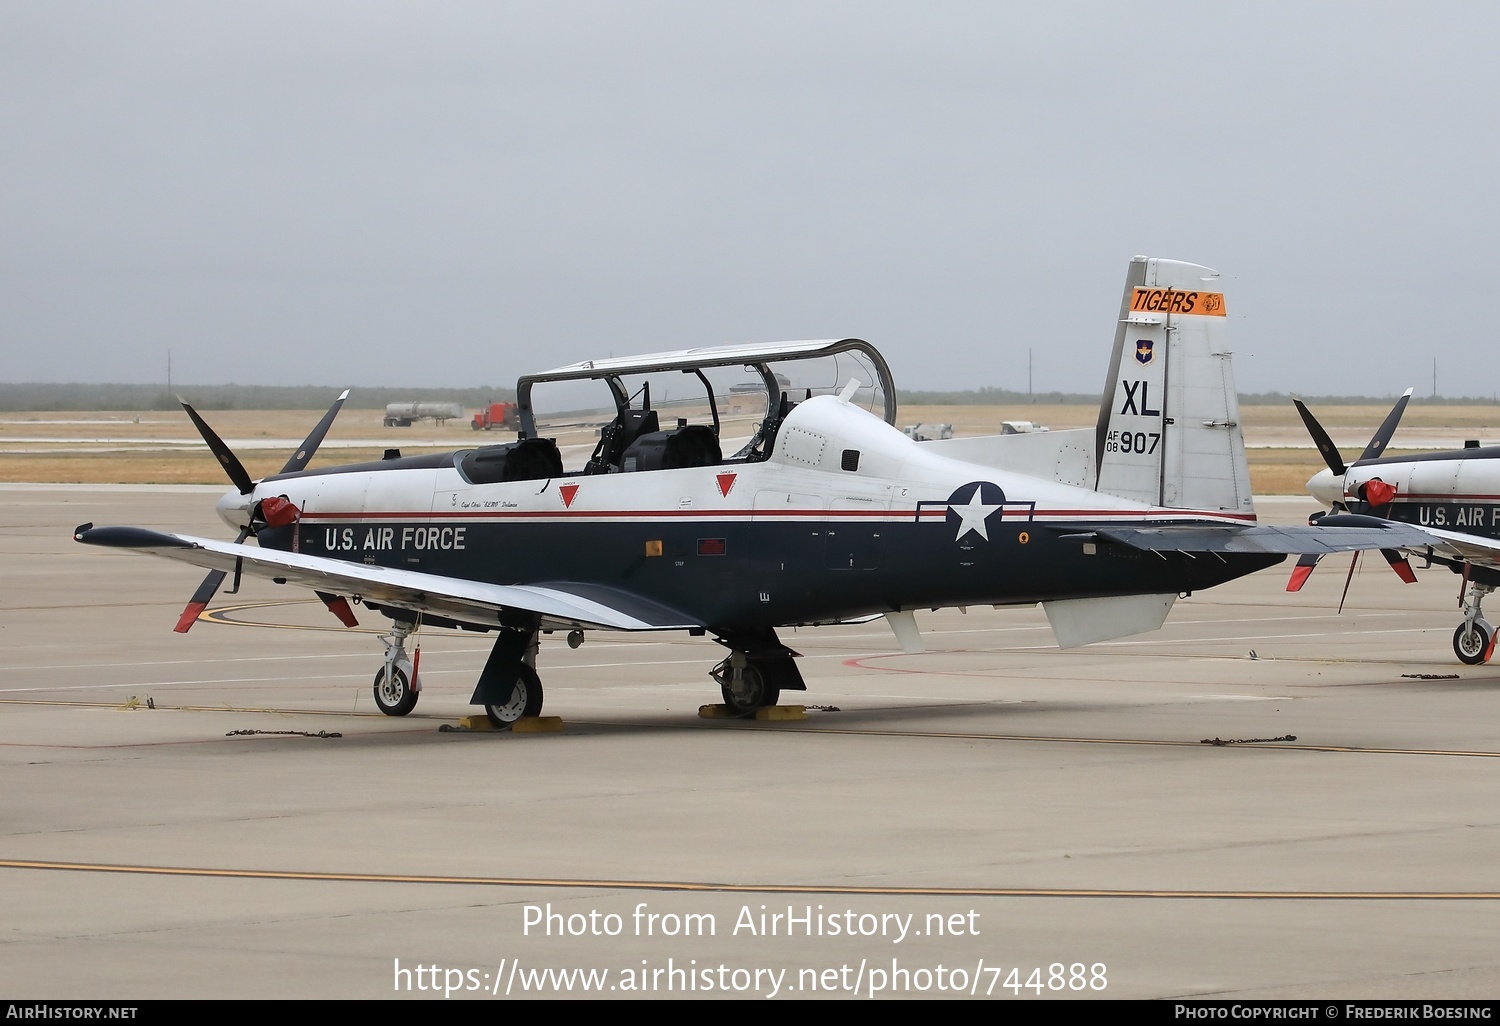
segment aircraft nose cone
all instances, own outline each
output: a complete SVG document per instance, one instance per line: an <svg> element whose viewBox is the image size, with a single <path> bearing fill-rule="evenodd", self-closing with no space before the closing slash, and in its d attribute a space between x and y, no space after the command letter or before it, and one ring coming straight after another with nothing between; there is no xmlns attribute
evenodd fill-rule
<svg viewBox="0 0 1500 1026"><path fill-rule="evenodd" d="M1343 481L1328 468L1320 471L1307 481L1306 487L1309 493L1324 505L1330 508L1342 499Z"/></svg>
<svg viewBox="0 0 1500 1026"><path fill-rule="evenodd" d="M245 526L249 521L250 511L254 501L253 496L241 494L237 491L229 491L216 503L216 511L220 518L230 527L237 530Z"/></svg>

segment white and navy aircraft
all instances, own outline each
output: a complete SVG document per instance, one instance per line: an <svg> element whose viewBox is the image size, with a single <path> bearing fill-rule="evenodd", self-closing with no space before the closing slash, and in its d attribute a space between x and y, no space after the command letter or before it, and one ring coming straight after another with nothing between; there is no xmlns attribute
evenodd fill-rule
<svg viewBox="0 0 1500 1026"><path fill-rule="evenodd" d="M1340 518L1371 517L1418 528L1425 537L1418 545L1398 548L1422 556L1428 565L1443 565L1463 577L1458 601L1464 618L1454 632L1453 649L1462 662L1475 665L1490 661L1496 646L1496 629L1482 616L1481 601L1500 584L1500 446L1481 447L1476 439L1462 449L1394 457L1383 457L1412 393L1409 388L1396 404L1358 460L1347 466L1326 432L1300 399L1293 399L1328 468L1308 481L1309 492ZM1288 583L1287 591L1299 591L1317 561L1317 554L1304 554ZM1411 584L1416 578L1404 556L1394 548L1383 553L1401 578Z"/></svg>
<svg viewBox="0 0 1500 1026"><path fill-rule="evenodd" d="M916 442L896 427L895 392L881 354L859 339L730 346L588 362L519 379L520 437L508 444L308 470L343 395L281 472L256 482L190 406L188 412L235 484L217 510L240 537L233 543L132 528L80 526L76 540L169 557L212 569L178 624L186 631L231 571L311 588L348 624L353 600L392 619L373 692L380 709L395 716L410 712L422 687L404 643L420 625L494 631L496 639L472 698L500 727L542 711L542 686L535 669L541 635L563 629L575 645L586 630L677 631L710 636L729 653L711 672L727 707L747 715L807 686L778 629L885 617L905 651L922 650L914 610L1042 603L1060 646L1069 647L1157 629L1179 596L1231 580L1299 554L1408 546L1420 538L1416 528L1350 515L1328 517L1316 528L1256 524L1227 344L1225 307L1216 272L1191 264L1137 256L1130 264L1097 426L1091 429ZM580 449L565 442L580 423L570 388L607 387L609 416ZM547 425L533 403L538 388L561 395L573 425Z"/></svg>

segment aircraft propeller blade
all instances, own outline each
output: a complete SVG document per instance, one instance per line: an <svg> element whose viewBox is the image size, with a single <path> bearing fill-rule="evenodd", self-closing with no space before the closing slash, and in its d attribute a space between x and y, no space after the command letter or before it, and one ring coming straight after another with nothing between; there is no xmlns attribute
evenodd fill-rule
<svg viewBox="0 0 1500 1026"><path fill-rule="evenodd" d="M174 628L174 632L187 633L222 585L226 572L222 570L212 570L205 577L189 601ZM248 526L242 529L236 540L236 544L242 543L251 532Z"/></svg>
<svg viewBox="0 0 1500 1026"><path fill-rule="evenodd" d="M242 495L250 494L253 489L253 483L242 464L229 448L200 415L184 400L179 396L178 400L199 431L201 435L228 475L231 481Z"/></svg>
<svg viewBox="0 0 1500 1026"><path fill-rule="evenodd" d="M1408 584L1416 582L1416 576L1407 558L1399 550L1387 549L1380 549L1381 553L1398 577Z"/></svg>
<svg viewBox="0 0 1500 1026"><path fill-rule="evenodd" d="M279 472L283 474L297 472L304 469L321 444L343 404L351 392L345 389L306 438L302 444Z"/></svg>
<svg viewBox="0 0 1500 1026"><path fill-rule="evenodd" d="M1301 555L1293 570L1286 587L1287 592L1297 592L1301 590L1319 561L1321 554L1309 553Z"/></svg>
<svg viewBox="0 0 1500 1026"><path fill-rule="evenodd" d="M1330 471L1338 478L1344 478L1348 469L1327 433L1302 401L1294 396L1293 401L1308 431ZM1414 390L1408 387L1372 437L1358 461L1378 458L1391 441ZM1286 587L1287 592L1298 592L1306 582L1320 558L1316 553L1300 556ZM1404 582L1413 583L1416 578L1408 560L1396 549L1381 549L1382 554L1394 571ZM1351 563L1339 607L1341 613L1358 559L1357 552ZM1395 489L1389 489L1383 501L1372 494L1370 504L1377 507L1389 501ZM1343 502L1333 501L1334 512L1347 509Z"/></svg>
<svg viewBox="0 0 1500 1026"><path fill-rule="evenodd" d="M254 484L243 465L226 444L189 403L178 397L180 403L240 493L245 496L253 492ZM349 393L347 388L339 396L284 466L281 473L292 473L304 469L321 444ZM178 633L186 633L218 591L227 575L225 571L215 570L207 574L184 609L174 629ZM351 609L343 598L318 592L319 596L333 613L348 626L357 625ZM242 544L253 531L248 523L240 532L234 544Z"/></svg>
<svg viewBox="0 0 1500 1026"><path fill-rule="evenodd" d="M1301 556L1293 570L1286 586L1286 592L1298 592L1304 586L1322 555L1309 553ZM1417 578L1408 560L1400 551L1392 549L1380 549L1381 553L1396 574L1406 583L1415 583ZM1345 596L1349 586L1346 580ZM1351 562L1351 577L1354 566ZM1341 598L1340 610L1344 600Z"/></svg>
<svg viewBox="0 0 1500 1026"><path fill-rule="evenodd" d="M1346 474L1347 469L1337 448L1319 423L1300 399L1294 396L1293 401L1309 433L1328 467L1337 477L1341 478Z"/></svg>
<svg viewBox="0 0 1500 1026"><path fill-rule="evenodd" d="M1326 432L1300 398L1293 397L1293 401L1311 437L1330 470L1338 477L1343 477L1348 470L1338 450ZM1360 456L1359 461L1374 459L1381 455L1393 436L1414 391L1408 387L1372 437Z"/></svg>
<svg viewBox="0 0 1500 1026"><path fill-rule="evenodd" d="M1413 392L1413 388L1408 388L1398 401L1370 441L1360 457L1361 461L1378 457L1383 451L1393 435L1409 402Z"/></svg>
<svg viewBox="0 0 1500 1026"><path fill-rule="evenodd" d="M335 595L321 591L315 591L316 595L331 612L347 627L357 627L358 623L348 602L343 596Z"/></svg>

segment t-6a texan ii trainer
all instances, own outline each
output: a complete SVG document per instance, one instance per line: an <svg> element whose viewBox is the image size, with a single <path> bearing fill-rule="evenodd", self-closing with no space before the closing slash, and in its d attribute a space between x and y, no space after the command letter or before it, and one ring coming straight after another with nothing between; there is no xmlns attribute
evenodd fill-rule
<svg viewBox="0 0 1500 1026"><path fill-rule="evenodd" d="M1307 489L1337 515L1387 520L1418 528L1424 538L1419 546L1382 551L1401 578L1411 584L1417 580L1404 551L1423 557L1427 566L1444 565L1463 579L1457 600L1464 617L1453 633L1453 651L1462 662L1473 665L1489 662L1495 652L1497 631L1482 615L1482 600L1500 585L1500 446L1481 446L1473 439L1462 449L1392 457L1383 455L1393 436L1413 391L1408 387L1355 463L1347 465L1325 430L1300 398L1293 401L1328 467L1309 480ZM1300 590L1318 561L1317 553L1301 557L1286 588L1290 591Z"/></svg>
<svg viewBox="0 0 1500 1026"><path fill-rule="evenodd" d="M1042 603L1059 644L1068 647L1155 630L1178 597L1274 565L1287 555L1415 545L1407 526L1336 514L1311 527L1256 526L1226 336L1225 304L1215 271L1186 263L1138 257L1130 265L1096 428L916 442L895 427L896 397L884 359L859 339L741 345L591 361L519 379L519 438L501 445L308 470L346 391L279 473L254 483L229 448L191 408L183 404L236 486L216 507L239 538L230 543L127 527L78 527L77 541L146 552L212 568L176 628L186 632L230 571L311 588L350 626L351 600L392 619L373 692L382 711L399 716L413 709L422 686L404 646L419 626L493 631L495 642L472 697L498 726L542 711L538 642L544 633L564 629L575 646L586 631L683 631L712 638L729 652L710 672L729 708L746 714L807 686L779 628L886 618L905 651L922 648L914 611L944 607Z"/></svg>

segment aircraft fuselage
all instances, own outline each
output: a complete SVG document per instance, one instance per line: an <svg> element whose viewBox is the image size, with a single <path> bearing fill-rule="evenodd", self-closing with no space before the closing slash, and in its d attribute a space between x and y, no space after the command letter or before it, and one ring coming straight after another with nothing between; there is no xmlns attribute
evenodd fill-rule
<svg viewBox="0 0 1500 1026"><path fill-rule="evenodd" d="M416 457L324 473L306 472L263 480L253 499L282 494L301 511L295 523L259 531L260 545L359 563L499 584L540 584L560 580L645 596L713 630L823 622L900 610L1148 593L1175 594L1212 586L1278 562L1281 555L1190 556L1080 541L1093 527L1199 521L1245 523L1245 514L1158 508L935 455L871 415L825 396L798 407L783 430L787 438L818 436L818 447L779 446L769 460L690 468L481 484L464 481L457 454Z"/></svg>

